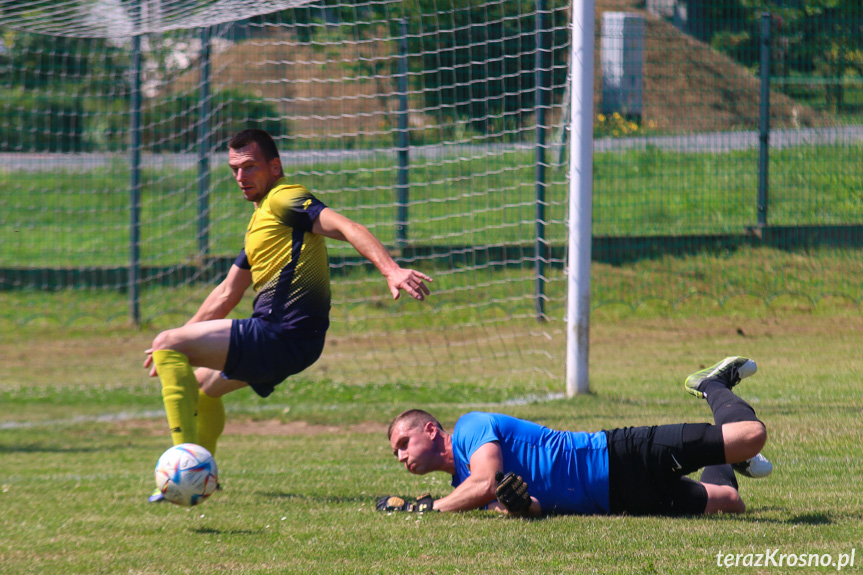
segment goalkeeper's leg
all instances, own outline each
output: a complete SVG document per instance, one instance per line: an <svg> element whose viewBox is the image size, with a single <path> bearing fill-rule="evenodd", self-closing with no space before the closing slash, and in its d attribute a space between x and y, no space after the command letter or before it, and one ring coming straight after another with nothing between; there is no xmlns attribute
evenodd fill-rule
<svg viewBox="0 0 863 575"><path fill-rule="evenodd" d="M741 380L755 374L758 368L753 360L743 357L727 357L715 365L692 374L685 381L685 387L689 393L705 399L713 412L716 425L722 429L726 463L738 463L756 457L766 442L766 427L757 417L752 406L731 391Z"/></svg>

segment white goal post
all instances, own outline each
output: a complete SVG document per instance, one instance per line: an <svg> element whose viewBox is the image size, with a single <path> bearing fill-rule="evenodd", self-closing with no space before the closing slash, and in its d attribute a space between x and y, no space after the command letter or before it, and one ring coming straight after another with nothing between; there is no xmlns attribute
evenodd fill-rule
<svg viewBox="0 0 863 575"><path fill-rule="evenodd" d="M571 146L569 172L569 236L568 289L566 322L567 326L566 390L568 397L589 392L589 346L592 216L593 155L594 73L594 29L595 11L594 0L574 0L572 16L571 75Z"/></svg>

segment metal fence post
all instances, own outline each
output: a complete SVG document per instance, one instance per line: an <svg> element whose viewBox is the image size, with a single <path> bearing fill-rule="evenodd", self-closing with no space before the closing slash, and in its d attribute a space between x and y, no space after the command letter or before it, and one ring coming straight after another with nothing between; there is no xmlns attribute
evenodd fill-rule
<svg viewBox="0 0 863 575"><path fill-rule="evenodd" d="M771 17L770 13L764 12L761 17L760 74L761 81L760 104L760 120L759 137L760 143L757 214L759 228L767 225L768 199L769 140L770 136L770 65Z"/></svg>
<svg viewBox="0 0 863 575"><path fill-rule="evenodd" d="M209 252L209 189L210 175L209 156L210 140L209 136L210 82L211 55L210 44L210 28L204 27L201 31L200 68L201 72L198 112L198 198L197 229L198 249L202 262Z"/></svg>
<svg viewBox="0 0 863 575"><path fill-rule="evenodd" d="M549 75L547 71L548 37L545 15L546 9L546 0L536 0L535 103L535 170L535 194L536 198L535 217L535 267L536 271L535 288L535 311L537 320L542 321L546 319L544 310L545 288L544 264L547 257L547 243L545 238L546 204L546 129L547 79Z"/></svg>
<svg viewBox="0 0 863 575"><path fill-rule="evenodd" d="M142 105L141 84L141 48L140 35L132 36L131 60L132 70L131 95L131 124L130 128L131 138L130 161L130 261L128 279L129 299L131 319L135 325L141 324L139 291L140 279L141 174L141 109Z"/></svg>
<svg viewBox="0 0 863 575"><path fill-rule="evenodd" d="M399 22L398 59L398 74L397 85L399 104L397 136L398 171L397 178L397 246L402 249L407 243L409 188L409 127L408 116L409 112L408 95L409 86L408 79L408 61L407 20L402 18Z"/></svg>

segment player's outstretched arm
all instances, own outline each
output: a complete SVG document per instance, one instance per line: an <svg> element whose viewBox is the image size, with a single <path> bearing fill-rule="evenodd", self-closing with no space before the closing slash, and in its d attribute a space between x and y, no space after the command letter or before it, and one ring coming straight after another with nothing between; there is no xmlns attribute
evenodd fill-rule
<svg viewBox="0 0 863 575"><path fill-rule="evenodd" d="M479 447L471 457L470 464L471 474L448 495L435 501L434 508L441 511L463 511L482 508L496 500L495 490L497 485L494 474L502 468L502 455L500 445L496 442L489 442Z"/></svg>
<svg viewBox="0 0 863 575"><path fill-rule="evenodd" d="M431 292L425 282L433 282L432 278L418 271L401 267L394 261L380 241L364 226L340 214L329 208L325 208L314 222L312 232L333 239L349 242L357 252L373 263L386 279L394 299L399 299L401 289L421 302Z"/></svg>

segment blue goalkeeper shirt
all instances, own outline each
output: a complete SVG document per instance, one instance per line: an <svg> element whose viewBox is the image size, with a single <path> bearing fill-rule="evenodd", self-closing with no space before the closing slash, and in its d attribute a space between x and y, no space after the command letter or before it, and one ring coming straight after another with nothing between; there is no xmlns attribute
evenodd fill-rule
<svg viewBox="0 0 863 575"><path fill-rule="evenodd" d="M586 433L553 430L538 424L501 414L472 412L462 416L456 423L452 436L452 444L456 470L452 483L453 487L460 485L470 474L470 458L479 447L490 442L498 442L501 448L504 472L514 472L528 482L528 492L539 501L544 512L566 514L604 514L609 512L608 452L606 434L602 432Z"/></svg>

